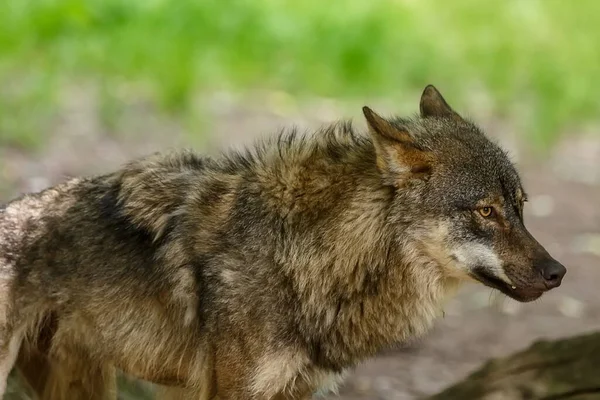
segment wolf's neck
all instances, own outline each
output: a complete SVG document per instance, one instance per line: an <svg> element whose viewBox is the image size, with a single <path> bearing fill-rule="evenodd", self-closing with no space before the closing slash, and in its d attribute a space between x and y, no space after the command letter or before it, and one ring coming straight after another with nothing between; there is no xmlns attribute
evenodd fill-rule
<svg viewBox="0 0 600 400"><path fill-rule="evenodd" d="M405 342L423 335L429 330L436 318L442 314L445 301L456 292L459 285L458 279L445 276L438 265L417 248L411 248L411 244L390 249L390 254L387 265L387 271L371 275L376 284L373 290L356 295L353 301L347 302L342 306L340 316L333 327L342 341L338 347L348 349L347 356L351 355L357 359L374 354L391 345Z"/></svg>
<svg viewBox="0 0 600 400"><path fill-rule="evenodd" d="M319 347L326 356L324 364L337 369L347 368L396 344L401 344L424 335L432 326L436 318L442 315L444 303L460 287L457 279L444 277L437 273L434 265L412 264L414 265L390 265L391 271L386 275L366 275L366 279L372 280L369 289L358 292L347 298L340 297L323 297L320 307L322 311L319 321L321 328L318 337Z"/></svg>
<svg viewBox="0 0 600 400"><path fill-rule="evenodd" d="M337 212L335 221L314 236L326 238L313 247L314 239L300 240L295 258L290 258L292 266L300 259L302 265L297 264L293 273L302 298L302 313L316 332L312 332L323 347L333 365L347 365L374 354L387 346L413 338L426 332L436 317L441 314L443 303L458 288L458 281L444 275L440 266L427 255L427 251L399 227L389 220L390 206L389 190L375 186L368 188L358 185L344 208Z"/></svg>

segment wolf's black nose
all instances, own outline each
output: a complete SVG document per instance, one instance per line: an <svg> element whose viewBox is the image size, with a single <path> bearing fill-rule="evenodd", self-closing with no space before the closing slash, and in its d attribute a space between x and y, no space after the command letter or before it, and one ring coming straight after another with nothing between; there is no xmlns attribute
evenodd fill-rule
<svg viewBox="0 0 600 400"><path fill-rule="evenodd" d="M563 278L566 273L566 268L561 264L555 260L552 259L544 263L541 269L541 273L544 279L544 282L547 288L550 289L560 286Z"/></svg>

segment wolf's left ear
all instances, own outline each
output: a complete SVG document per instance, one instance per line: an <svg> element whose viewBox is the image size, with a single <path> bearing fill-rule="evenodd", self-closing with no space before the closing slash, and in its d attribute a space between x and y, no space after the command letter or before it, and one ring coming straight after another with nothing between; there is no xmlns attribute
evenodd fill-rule
<svg viewBox="0 0 600 400"><path fill-rule="evenodd" d="M422 118L433 117L448 117L456 119L462 119L448 104L439 91L432 85L427 85L422 94L420 102L420 114Z"/></svg>
<svg viewBox="0 0 600 400"><path fill-rule="evenodd" d="M423 180L428 178L431 172L432 160L431 154L419 148L416 144L414 139L407 130L396 126L380 116L368 107L363 107L363 111L375 146L377 167L384 177L387 182L395 186L400 186L410 179L419 179Z"/></svg>

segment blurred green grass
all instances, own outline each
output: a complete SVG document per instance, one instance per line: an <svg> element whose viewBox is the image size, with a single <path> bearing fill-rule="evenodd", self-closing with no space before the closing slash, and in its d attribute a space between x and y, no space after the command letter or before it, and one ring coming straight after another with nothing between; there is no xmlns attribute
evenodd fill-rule
<svg viewBox="0 0 600 400"><path fill-rule="evenodd" d="M461 99L474 87L481 87L493 98L498 116L525 115L526 130L536 144L547 145L562 131L582 121L596 118L598 106L600 55L600 2L593 0L505 0L500 2L468 0L369 0L301 0L177 0L24 0L0 2L0 143L33 146L44 136L44 128L57 110L59 88L82 80L99 86L99 113L107 124L122 105L117 94L123 84L145 95L164 110L184 119L190 112L193 95L215 89L249 90L254 88L284 90L293 94L337 97L394 96L419 90L430 81L443 88L446 96Z"/></svg>

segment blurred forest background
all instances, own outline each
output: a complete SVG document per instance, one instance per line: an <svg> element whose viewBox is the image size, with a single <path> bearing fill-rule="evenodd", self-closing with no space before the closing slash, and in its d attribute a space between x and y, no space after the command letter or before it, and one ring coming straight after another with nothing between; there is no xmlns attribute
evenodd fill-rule
<svg viewBox="0 0 600 400"><path fill-rule="evenodd" d="M39 190L68 176L109 171L131 157L170 147L191 146L208 153L227 145L241 145L290 123L311 127L345 117L361 122L360 106L368 104L381 111L409 115L418 111L418 96L427 83L434 83L456 110L476 120L512 152L513 158L521 165L532 195L529 211L531 229L552 252L571 269L562 288L538 303L524 306L490 297L489 289L473 288L462 293L433 333L415 347L387 355L362 367L342 390L342 399L404 399L432 393L459 379L485 359L522 348L538 338L563 336L600 328L600 302L595 285L600 251L600 139L597 134L600 95L600 2L593 0L506 0L502 1L382 0L4 0L0 4L0 193L4 201L22 192ZM147 387L123 383L122 399L147 398ZM19 386L12 384L13 398L26 398Z"/></svg>
<svg viewBox="0 0 600 400"><path fill-rule="evenodd" d="M511 0L499 2L467 0L444 2L432 0L332 0L328 1L242 0L20 0L0 3L0 139L3 144L30 147L43 145L48 123L59 113L63 92L76 85L88 85L97 92L98 114L107 130L114 130L122 111L136 99L150 102L162 112L175 113L178 120L194 126L192 135L202 135L192 122L199 117L194 106L197 97L215 90L230 90L237 93L255 89L281 91L293 96L322 96L340 99L350 97L362 99L369 95L406 98L429 82L437 83L448 97L461 101L476 89L490 96L495 112L525 118L527 130L539 146L549 142L561 129L597 115L599 96L589 95L600 91L597 75L600 64L600 25L600 3L593 0L581 0L576 3L559 0Z"/></svg>

